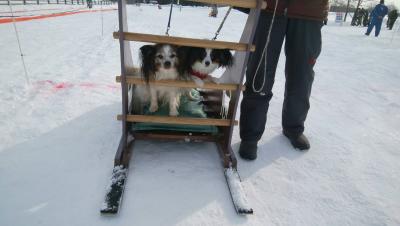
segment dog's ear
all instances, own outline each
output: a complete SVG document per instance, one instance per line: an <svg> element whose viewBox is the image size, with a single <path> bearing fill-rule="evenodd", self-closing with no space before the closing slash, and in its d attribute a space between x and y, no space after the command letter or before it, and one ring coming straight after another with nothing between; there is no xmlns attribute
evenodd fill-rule
<svg viewBox="0 0 400 226"><path fill-rule="evenodd" d="M214 49L213 51L215 55L215 56L219 61L220 67L228 67L232 66L234 61L233 56L230 50L228 49Z"/></svg>
<svg viewBox="0 0 400 226"><path fill-rule="evenodd" d="M140 48L140 50L142 59L147 58L153 58L151 57L155 55L156 50L155 46L151 45L145 45Z"/></svg>
<svg viewBox="0 0 400 226"><path fill-rule="evenodd" d="M186 60L185 59L188 55L190 47L183 46L179 46L177 49L177 55L180 61L182 58L182 60Z"/></svg>
<svg viewBox="0 0 400 226"><path fill-rule="evenodd" d="M154 60L156 52L157 51L155 46L153 45L145 45L140 48L141 58L141 68L144 79L145 77L146 82L149 82L150 76L155 70L155 65Z"/></svg>
<svg viewBox="0 0 400 226"><path fill-rule="evenodd" d="M197 61L202 61L202 59L205 55L205 49L200 47L191 47L189 51L189 56L187 57L188 61L188 65L191 70L191 66Z"/></svg>
<svg viewBox="0 0 400 226"><path fill-rule="evenodd" d="M178 60L178 64L177 69L180 76L186 76L188 67L189 67L189 59L188 59L190 52L190 47L183 46L179 46L176 51L177 53Z"/></svg>

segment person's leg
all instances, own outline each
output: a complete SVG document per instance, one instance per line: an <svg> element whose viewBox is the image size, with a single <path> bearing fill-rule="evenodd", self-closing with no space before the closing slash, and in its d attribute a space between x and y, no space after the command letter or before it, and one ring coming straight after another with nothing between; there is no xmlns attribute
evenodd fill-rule
<svg viewBox="0 0 400 226"><path fill-rule="evenodd" d="M389 26L389 30L392 30L395 22L396 20L397 19L392 19L390 22Z"/></svg>
<svg viewBox="0 0 400 226"><path fill-rule="evenodd" d="M272 14L262 11L260 17L256 32L254 43L256 46L256 51L251 54L247 65L246 76L246 89L243 94L243 99L241 103L240 126L240 136L242 141L239 154L244 158L249 159L255 159L256 157L257 143L260 139L264 131L266 122L266 115L268 110L269 102L272 96L272 88L274 81L275 73L278 61L286 30L287 17L281 16L276 16L273 25L269 44L266 52L267 56L267 67L264 87L262 89L260 93L253 91L253 82L256 71L257 73L254 83L255 90L260 89L262 85L264 76L264 59L261 59L262 53L265 46L269 28L272 18ZM261 62L258 71L256 70L261 60Z"/></svg>
<svg viewBox="0 0 400 226"><path fill-rule="evenodd" d="M378 37L381 29L382 21L381 19L381 21L377 21L377 23L375 25L375 37Z"/></svg>
<svg viewBox="0 0 400 226"><path fill-rule="evenodd" d="M390 21L388 19L388 26L387 26L389 30L392 30L394 23L393 19L392 21Z"/></svg>
<svg viewBox="0 0 400 226"><path fill-rule="evenodd" d="M296 139L304 133L304 125L310 105L309 101L314 75L313 67L321 51L321 46L322 42L321 37L321 32L322 22L302 19L289 19L286 37L285 48L286 59L285 72L286 79L285 88L285 94L282 112L282 125L284 133L292 142L294 146L292 139ZM309 148L309 143L307 147L295 147L304 150Z"/></svg>
<svg viewBox="0 0 400 226"><path fill-rule="evenodd" d="M365 34L368 35L370 34L372 30L375 25L375 20L373 19L371 19L370 24L369 22L367 30Z"/></svg>

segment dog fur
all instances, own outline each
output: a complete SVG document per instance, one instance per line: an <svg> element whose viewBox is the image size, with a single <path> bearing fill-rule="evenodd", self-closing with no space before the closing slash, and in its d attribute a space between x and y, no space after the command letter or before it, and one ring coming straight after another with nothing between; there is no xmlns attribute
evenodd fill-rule
<svg viewBox="0 0 400 226"><path fill-rule="evenodd" d="M204 85L204 81L212 81L218 83L218 79L209 75L213 72L218 68L223 67L229 67L233 65L233 58L232 54L229 49L210 49L194 47L180 47L185 49L180 51L181 55L183 51L184 56L180 56L183 60L178 69L181 73L185 73L187 77L190 77L197 85L202 86Z"/></svg>
<svg viewBox="0 0 400 226"><path fill-rule="evenodd" d="M145 45L140 48L141 56L141 74L147 83L147 86L137 86L135 90L135 96L140 98L142 102L150 102L149 112L156 112L159 107L159 102L169 103L169 116L176 116L180 113L178 111L180 98L182 94L183 90L179 88L175 87L152 86L149 82L151 80L159 81L160 80L180 80L184 79L183 74L179 73L178 69L180 64L180 60L178 57L178 47L173 45L161 44L154 45Z"/></svg>

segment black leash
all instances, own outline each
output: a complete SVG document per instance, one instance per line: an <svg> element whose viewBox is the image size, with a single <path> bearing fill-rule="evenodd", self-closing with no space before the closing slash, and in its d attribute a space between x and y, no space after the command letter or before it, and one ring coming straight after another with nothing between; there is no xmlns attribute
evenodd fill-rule
<svg viewBox="0 0 400 226"><path fill-rule="evenodd" d="M232 8L232 6L230 6L223 19L220 25L215 34L214 38L211 40L216 40L226 20Z"/></svg>
<svg viewBox="0 0 400 226"><path fill-rule="evenodd" d="M170 25L172 13L173 5L174 0L171 0L171 4L170 9L169 18L167 26L167 29L165 34L168 36L169 36Z"/></svg>

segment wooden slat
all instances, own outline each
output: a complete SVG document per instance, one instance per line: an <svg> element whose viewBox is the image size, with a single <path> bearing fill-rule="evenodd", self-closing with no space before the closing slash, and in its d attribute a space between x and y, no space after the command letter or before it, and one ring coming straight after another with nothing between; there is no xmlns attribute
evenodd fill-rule
<svg viewBox="0 0 400 226"><path fill-rule="evenodd" d="M230 120L226 119L219 119L201 118L179 117L160 116L148 115L127 115L127 120L125 121L132 122L138 122L159 123L168 124L189 125L203 125L224 126L230 126ZM118 120L122 120L122 115L118 115L117 118ZM234 125L238 125L238 121L236 119Z"/></svg>
<svg viewBox="0 0 400 226"><path fill-rule="evenodd" d="M218 84L210 82L205 82L204 86L198 86L195 82L189 81L166 80L159 80L157 81L149 81L149 84L157 86L175 87L188 88L199 88L203 89L224 90L235 90L237 89L239 85L237 84ZM147 85L146 84L144 80L140 78L127 76L126 79L127 84ZM121 76L116 76L116 80L117 82L121 82ZM241 85L240 86L241 89L244 90L245 86Z"/></svg>
<svg viewBox="0 0 400 226"><path fill-rule="evenodd" d="M183 46L201 47L205 48L220 49L229 49L239 51L248 51L255 52L255 46L244 43L240 43L220 41L216 41L201 39L197 39L178 37L159 35L146 34L138 33L124 32L124 40L133 41L169 44ZM119 39L119 32L114 32L112 36L116 39Z"/></svg>
<svg viewBox="0 0 400 226"><path fill-rule="evenodd" d="M186 132L168 131L169 132L163 131L164 132L158 131L143 131L139 132L134 132L133 134L136 140L175 140L198 141L203 141L214 142L218 140L218 135L202 134L198 134L194 133L194 134Z"/></svg>
<svg viewBox="0 0 400 226"><path fill-rule="evenodd" d="M204 3L209 4L225 5L234 6L245 8L256 8L257 6L257 0L187 0L187 1ZM264 5L260 6L265 8L266 4Z"/></svg>

